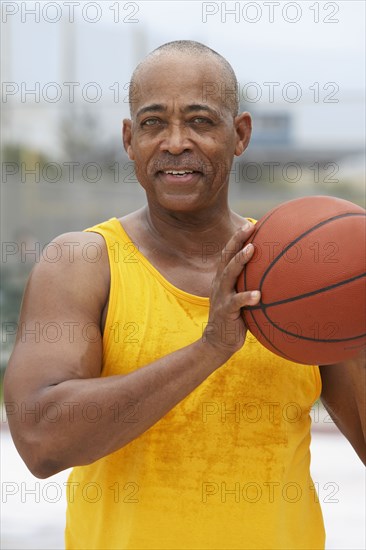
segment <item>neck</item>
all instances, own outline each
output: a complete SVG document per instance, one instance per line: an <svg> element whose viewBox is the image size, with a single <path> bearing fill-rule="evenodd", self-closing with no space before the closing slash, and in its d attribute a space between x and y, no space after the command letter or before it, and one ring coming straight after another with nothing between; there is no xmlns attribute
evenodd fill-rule
<svg viewBox="0 0 366 550"><path fill-rule="evenodd" d="M151 205L143 209L143 215L148 230L151 235L161 246L165 245L167 250L176 250L178 254L191 257L205 254L213 259L219 255L221 251L236 229L242 225L242 218L231 210L227 204L223 207L202 211L192 213L180 212L173 212L155 208Z"/></svg>

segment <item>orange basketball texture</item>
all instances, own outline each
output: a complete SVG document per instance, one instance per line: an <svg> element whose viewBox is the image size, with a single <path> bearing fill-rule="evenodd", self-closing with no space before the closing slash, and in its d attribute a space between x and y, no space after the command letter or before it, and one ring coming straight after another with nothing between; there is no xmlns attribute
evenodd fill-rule
<svg viewBox="0 0 366 550"><path fill-rule="evenodd" d="M256 306L243 308L242 312L246 326L263 345L276 354L293 361L306 364L329 364L339 362L353 356L366 345L366 213L364 209L348 201L330 196L310 196L289 201L274 208L259 220L249 241L255 245L255 254L237 280L237 291L260 289L262 294L260 303Z"/></svg>

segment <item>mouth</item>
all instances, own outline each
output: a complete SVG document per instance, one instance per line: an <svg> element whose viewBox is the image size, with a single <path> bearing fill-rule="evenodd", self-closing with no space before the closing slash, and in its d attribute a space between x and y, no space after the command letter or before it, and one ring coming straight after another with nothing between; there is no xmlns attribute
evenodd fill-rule
<svg viewBox="0 0 366 550"><path fill-rule="evenodd" d="M203 174L201 171L193 170L189 168L182 168L178 170L176 169L171 169L159 170L157 173L158 177L163 181L168 184L192 184L196 183Z"/></svg>
<svg viewBox="0 0 366 550"><path fill-rule="evenodd" d="M192 174L196 172L192 170L163 170L165 171L161 171L165 174L170 174L174 176L182 177L187 175L188 174Z"/></svg>

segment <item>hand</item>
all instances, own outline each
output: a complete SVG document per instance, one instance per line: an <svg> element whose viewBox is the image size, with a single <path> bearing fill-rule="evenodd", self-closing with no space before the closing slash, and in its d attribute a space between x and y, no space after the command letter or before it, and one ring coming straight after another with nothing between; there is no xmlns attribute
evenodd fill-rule
<svg viewBox="0 0 366 550"><path fill-rule="evenodd" d="M210 312L207 326L203 334L203 341L212 345L223 358L225 362L237 351L243 346L247 330L241 314L241 307L256 305L260 299L260 292L256 290L241 292L236 292L236 282L245 265L253 255L254 249L253 245L249 244L243 248L244 244L253 232L255 226L248 222L235 233L222 250L221 259L216 275L213 281L210 299Z"/></svg>

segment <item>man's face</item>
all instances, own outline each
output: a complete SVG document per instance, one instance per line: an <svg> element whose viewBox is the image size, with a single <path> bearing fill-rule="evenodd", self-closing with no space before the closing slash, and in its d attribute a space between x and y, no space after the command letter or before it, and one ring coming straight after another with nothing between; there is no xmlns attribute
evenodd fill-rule
<svg viewBox="0 0 366 550"><path fill-rule="evenodd" d="M234 154L239 155L245 149L250 136L250 118L248 114L234 118L225 102L224 94L231 91L225 88L223 72L219 63L209 58L204 61L195 57L179 54L172 56L161 56L145 66L138 76L132 96L132 121L124 120L124 144L130 158L135 161L135 169L138 180L145 189L150 205L157 205L169 210L185 212L200 210L212 204L220 205L226 199L229 174Z"/></svg>

